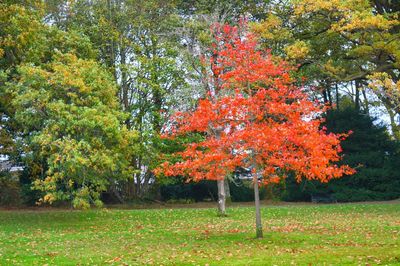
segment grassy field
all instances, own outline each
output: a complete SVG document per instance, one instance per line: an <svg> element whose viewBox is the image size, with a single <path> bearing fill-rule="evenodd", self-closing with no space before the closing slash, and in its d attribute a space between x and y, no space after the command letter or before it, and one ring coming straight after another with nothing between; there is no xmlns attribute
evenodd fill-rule
<svg viewBox="0 0 400 266"><path fill-rule="evenodd" d="M229 209L229 216L222 218L216 217L216 209L189 209L109 210L75 211L50 210L34 211L0 211L0 265L152 265L323 265L400 265L400 202L374 204L295 205L266 207L262 209L265 234L263 239L254 239L254 212L252 207L234 207Z"/></svg>

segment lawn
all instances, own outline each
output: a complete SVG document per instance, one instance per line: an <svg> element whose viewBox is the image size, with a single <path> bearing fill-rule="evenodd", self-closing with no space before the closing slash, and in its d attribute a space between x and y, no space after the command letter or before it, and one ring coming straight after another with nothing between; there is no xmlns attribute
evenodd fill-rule
<svg viewBox="0 0 400 266"><path fill-rule="evenodd" d="M85 211L51 210L0 211L0 265L152 265L337 265L400 265L400 202L373 204L296 205L263 207L262 212L265 235L263 239L254 239L254 211L252 207L233 207L229 209L229 216L221 218L216 216L216 208L190 209L170 209L124 210L109 209Z"/></svg>

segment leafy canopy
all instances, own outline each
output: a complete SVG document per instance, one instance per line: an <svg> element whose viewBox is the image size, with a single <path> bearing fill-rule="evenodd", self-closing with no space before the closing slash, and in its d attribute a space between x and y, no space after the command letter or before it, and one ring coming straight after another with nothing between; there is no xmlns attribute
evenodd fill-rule
<svg viewBox="0 0 400 266"><path fill-rule="evenodd" d="M46 161L48 168L46 172L35 177L34 188L47 192L41 201L52 203L57 200L72 200L75 207L88 207L92 203L99 205L99 193L105 190L107 185L114 179L124 180L132 176L133 169L130 164L135 148L136 135L134 131L129 131L122 123L127 117L120 111L116 96L116 87L110 75L94 61L79 59L74 54L58 54L51 63L41 66L24 65L18 68L20 78L17 84L10 84L10 89L14 94L13 104L16 108L15 117L29 136L27 143L30 148L27 158L33 154Z"/></svg>
<svg viewBox="0 0 400 266"><path fill-rule="evenodd" d="M249 167L255 173L262 174L264 183L279 182L286 172L296 172L298 181L303 178L320 180L326 182L333 178L337 178L345 174L351 174L355 171L347 166L338 166L332 163L340 160L340 140L348 134L327 134L325 129L320 129L321 120L319 116L325 109L317 103L310 101L302 89L296 86L290 75L291 68L284 62L275 59L266 51L257 49L257 43L251 34L240 36L237 28L226 25L217 28L215 51L210 59L214 76L219 84L219 90L211 91L206 98L200 100L196 109L192 112L177 113L174 119L176 127L170 129L170 139L191 132L201 132L207 136L202 142L187 144L185 151L175 153L181 158L181 162L171 163L166 162L156 171L168 175L185 175L196 181L203 179L216 180L221 179L230 174L238 167Z"/></svg>

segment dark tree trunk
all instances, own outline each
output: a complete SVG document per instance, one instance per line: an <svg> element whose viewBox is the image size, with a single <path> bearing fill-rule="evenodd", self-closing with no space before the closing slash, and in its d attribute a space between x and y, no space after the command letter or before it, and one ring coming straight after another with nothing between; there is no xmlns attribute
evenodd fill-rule
<svg viewBox="0 0 400 266"><path fill-rule="evenodd" d="M326 89L328 100L330 106L332 106L333 103L331 89L329 84L328 84Z"/></svg>
<svg viewBox="0 0 400 266"><path fill-rule="evenodd" d="M360 110L360 95L361 85L359 81L357 79L355 82L355 106L356 110Z"/></svg>
<svg viewBox="0 0 400 266"><path fill-rule="evenodd" d="M340 102L339 104L340 100L340 97L338 88L338 84L336 82L335 86L336 102L336 107L338 111L340 108Z"/></svg>
<svg viewBox="0 0 400 266"><path fill-rule="evenodd" d="M322 91L324 104L326 104L330 101L328 101L328 97L326 89L325 89Z"/></svg>
<svg viewBox="0 0 400 266"><path fill-rule="evenodd" d="M366 94L366 90L364 89L363 88L362 92L364 100L364 105L365 113L368 114L369 114L369 102Z"/></svg>

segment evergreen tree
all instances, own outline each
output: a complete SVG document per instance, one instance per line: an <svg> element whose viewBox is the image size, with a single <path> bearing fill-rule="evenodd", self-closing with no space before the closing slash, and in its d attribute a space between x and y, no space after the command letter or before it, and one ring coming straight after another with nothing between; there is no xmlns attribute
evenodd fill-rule
<svg viewBox="0 0 400 266"><path fill-rule="evenodd" d="M343 159L341 163L349 165L358 170L354 175L335 180L327 184L323 184L316 181L308 181L297 184L292 180L286 184L286 189L283 195L283 199L291 201L304 200L309 200L312 194L332 194L339 201L346 202L353 201L388 200L400 197L400 175L397 170L400 161L398 144L390 138L384 127L379 125L375 125L373 118L351 107L347 107L340 110L332 110L328 113L326 121L326 126L330 132L345 132L351 129L353 132L347 139L342 142L343 154Z"/></svg>

